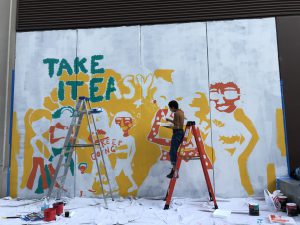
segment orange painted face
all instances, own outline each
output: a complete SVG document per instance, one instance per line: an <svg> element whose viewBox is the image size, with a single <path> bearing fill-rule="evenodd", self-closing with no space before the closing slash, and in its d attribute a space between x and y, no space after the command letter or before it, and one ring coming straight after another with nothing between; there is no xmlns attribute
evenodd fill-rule
<svg viewBox="0 0 300 225"><path fill-rule="evenodd" d="M119 125L124 132L128 131L133 125L133 121L131 117L118 117L115 119L115 123Z"/></svg>
<svg viewBox="0 0 300 225"><path fill-rule="evenodd" d="M223 83L219 82L221 83L217 83L210 85L210 100L214 102L215 102L215 107L217 111L229 113L233 112L236 108L235 102L240 99L240 90L238 86L234 83L233 82Z"/></svg>
<svg viewBox="0 0 300 225"><path fill-rule="evenodd" d="M78 167L81 172L81 174L84 174L87 168L87 164L85 163L80 163Z"/></svg>
<svg viewBox="0 0 300 225"><path fill-rule="evenodd" d="M106 134L106 133L107 132L102 129L98 129L97 131L98 135L103 136Z"/></svg>

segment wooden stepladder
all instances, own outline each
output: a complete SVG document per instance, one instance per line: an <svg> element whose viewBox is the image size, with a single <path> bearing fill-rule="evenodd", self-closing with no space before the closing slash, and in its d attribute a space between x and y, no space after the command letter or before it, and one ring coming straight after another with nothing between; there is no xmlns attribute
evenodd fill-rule
<svg viewBox="0 0 300 225"><path fill-rule="evenodd" d="M209 165L211 165L211 164L205 152L203 140L202 139L200 133L198 134L194 121L188 121L186 126L185 131L183 142L179 148L177 155L176 169L178 174L181 164L183 157L184 157L181 150L186 144L188 137L191 131L194 137L196 145L198 152L198 157L194 157L190 160L200 159L208 190L210 199L210 201L213 201L215 209L219 208L218 207L213 189L208 172ZM164 208L165 210L169 208L171 201L172 196L175 186L177 179L176 177L173 177L170 181L168 189L165 200L166 202Z"/></svg>

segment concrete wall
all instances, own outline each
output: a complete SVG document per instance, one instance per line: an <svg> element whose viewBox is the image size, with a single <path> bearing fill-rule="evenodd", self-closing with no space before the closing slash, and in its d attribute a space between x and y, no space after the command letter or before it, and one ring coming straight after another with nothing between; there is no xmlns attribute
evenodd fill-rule
<svg viewBox="0 0 300 225"><path fill-rule="evenodd" d="M16 0L0 0L0 197L7 195L7 174L9 171L9 156L10 146L9 142L10 124L10 104L12 72L14 66L15 38L16 7Z"/></svg>

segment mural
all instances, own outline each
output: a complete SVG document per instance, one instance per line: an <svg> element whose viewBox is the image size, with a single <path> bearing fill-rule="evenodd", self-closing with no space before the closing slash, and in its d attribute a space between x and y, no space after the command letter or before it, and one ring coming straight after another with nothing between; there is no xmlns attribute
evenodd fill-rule
<svg viewBox="0 0 300 225"><path fill-rule="evenodd" d="M238 184L243 186L248 195L254 194L253 188L248 173L247 161L256 144L259 139L259 137L255 127L252 122L247 116L242 108L237 108L236 102L240 100L241 94L240 88L233 82L222 83L221 81L210 85L210 100L212 107L212 111L214 111L214 117L211 122L213 133L212 135L215 152L215 163L216 169L223 168L220 172L222 175L219 179L215 180L216 187L221 187L219 193L226 194L232 189L231 185L228 190L222 186L226 181L233 185L237 181ZM234 176L234 179L230 174L235 170L238 176ZM224 165L221 165L226 161L226 169L224 172Z"/></svg>
<svg viewBox="0 0 300 225"><path fill-rule="evenodd" d="M78 142L82 144L90 144L98 134L100 144L103 149L113 193L125 196L164 196L169 180L165 176L170 170L169 153L171 131L160 125L173 116L168 107L168 102L174 98L178 101L181 109L185 110L186 120L196 121L198 131L204 140L206 152L212 164L209 172L215 186L217 196L227 197L236 196L261 195L264 187L273 187L276 176L286 174L285 151L276 42L275 19L262 19L260 20L243 20L207 23L197 23L93 29L73 31L54 31L17 33L16 90L14 112L11 188L11 196L34 197L44 196L47 191L66 137L78 96L89 96L92 107L100 107L104 110L95 116L96 129L90 134L86 118L84 119L78 137ZM99 151L95 154L90 147L78 147L73 157L63 194L70 196L97 196L102 194L95 158L102 156ZM206 186L199 162L189 160L198 154L191 134L181 150L185 157L175 196L206 196ZM100 174L104 183L104 191L109 192L108 181L100 162ZM267 34L262 39L260 34L262 30Z"/></svg>

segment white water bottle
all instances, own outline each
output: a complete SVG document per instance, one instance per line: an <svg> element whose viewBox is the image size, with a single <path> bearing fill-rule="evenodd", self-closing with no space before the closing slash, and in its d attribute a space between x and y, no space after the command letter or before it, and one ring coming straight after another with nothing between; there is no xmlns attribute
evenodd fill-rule
<svg viewBox="0 0 300 225"><path fill-rule="evenodd" d="M47 198L45 198L41 207L41 211L43 211L49 208L49 203Z"/></svg>

